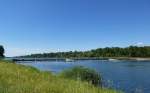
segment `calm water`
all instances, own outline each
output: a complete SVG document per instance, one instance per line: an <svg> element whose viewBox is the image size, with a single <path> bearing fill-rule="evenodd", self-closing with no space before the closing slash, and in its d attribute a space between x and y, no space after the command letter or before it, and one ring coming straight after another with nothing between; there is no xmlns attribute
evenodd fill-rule
<svg viewBox="0 0 150 93"><path fill-rule="evenodd" d="M37 62L25 63L21 63L21 64L33 66L41 70L46 71L51 71L55 73L58 73L65 69L67 69L77 65L79 65L87 67L94 69L101 74L103 78L105 83L104 84L105 86L121 90L125 91L125 93L150 93L150 62L140 62L122 61L115 61L109 62L111 61L95 60L81 60L83 61L71 62L73 63L59 62Z"/></svg>

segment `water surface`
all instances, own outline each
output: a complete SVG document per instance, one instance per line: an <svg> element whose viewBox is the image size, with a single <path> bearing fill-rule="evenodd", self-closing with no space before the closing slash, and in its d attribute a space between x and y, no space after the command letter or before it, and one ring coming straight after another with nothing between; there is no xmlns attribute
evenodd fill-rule
<svg viewBox="0 0 150 93"><path fill-rule="evenodd" d="M70 68L78 65L83 66L94 69L101 74L102 77L104 82L105 82L104 85L108 87L117 89L125 91L127 93L150 93L150 62L126 61L115 61L97 60L78 60L80 61L72 62L61 62L63 61L58 62L54 61L40 62L27 62L29 63L24 62L20 64L33 66L43 71L51 71L54 73L58 73L65 69L69 69Z"/></svg>

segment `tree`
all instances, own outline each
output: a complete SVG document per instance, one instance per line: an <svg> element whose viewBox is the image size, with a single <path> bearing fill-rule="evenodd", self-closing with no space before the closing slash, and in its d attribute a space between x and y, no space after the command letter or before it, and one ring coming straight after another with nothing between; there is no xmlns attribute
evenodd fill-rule
<svg viewBox="0 0 150 93"><path fill-rule="evenodd" d="M3 58L4 57L4 53L5 51L3 46L1 44L0 46L0 58Z"/></svg>
<svg viewBox="0 0 150 93"><path fill-rule="evenodd" d="M64 58L80 58L84 57L82 58L87 57L150 57L150 46L139 47L137 46L131 46L124 48L116 47L112 47L100 48L87 51L75 51L65 52L49 53L39 54L35 54L24 56L27 57L46 57L57 58L55 57Z"/></svg>

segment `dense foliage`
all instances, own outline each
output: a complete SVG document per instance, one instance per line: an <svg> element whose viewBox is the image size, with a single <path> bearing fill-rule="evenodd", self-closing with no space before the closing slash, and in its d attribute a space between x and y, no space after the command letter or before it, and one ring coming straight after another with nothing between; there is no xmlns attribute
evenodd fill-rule
<svg viewBox="0 0 150 93"><path fill-rule="evenodd" d="M0 46L0 58L3 58L4 57L4 53L5 51L3 46L1 44Z"/></svg>
<svg viewBox="0 0 150 93"><path fill-rule="evenodd" d="M85 81L94 85L97 86L101 85L101 77L99 73L98 73L94 70L87 68L86 68L82 66L77 66L73 68L68 70L63 71L60 75L62 77L71 79L76 80L78 80Z"/></svg>
<svg viewBox="0 0 150 93"><path fill-rule="evenodd" d="M111 47L101 48L95 49L88 51L77 51L71 52L73 51L67 52L63 52L51 53L35 54L30 55L26 56L23 57L41 57L45 58L43 57L61 58L71 58L75 57L73 58L89 57L150 57L150 46L136 47L138 46L131 46L129 47L123 48L117 47L113 47L109 48Z"/></svg>

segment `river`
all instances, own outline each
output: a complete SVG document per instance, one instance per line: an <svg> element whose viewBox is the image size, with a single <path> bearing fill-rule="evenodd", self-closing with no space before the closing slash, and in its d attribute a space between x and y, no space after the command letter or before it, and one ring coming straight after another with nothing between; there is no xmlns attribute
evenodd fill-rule
<svg viewBox="0 0 150 93"><path fill-rule="evenodd" d="M111 61L105 60L77 60L79 61L71 62L66 62L58 61L60 62L52 61L48 61L38 62L32 61L34 62L27 62L17 63L20 64L27 65L35 67L43 71L51 71L54 73L58 73L65 69L69 69L70 68L78 65L83 66L94 69L101 74L101 75L103 79L103 85L110 88L114 88L115 89L124 91L126 93L150 93L150 61L145 62L133 61L119 61L115 60Z"/></svg>

